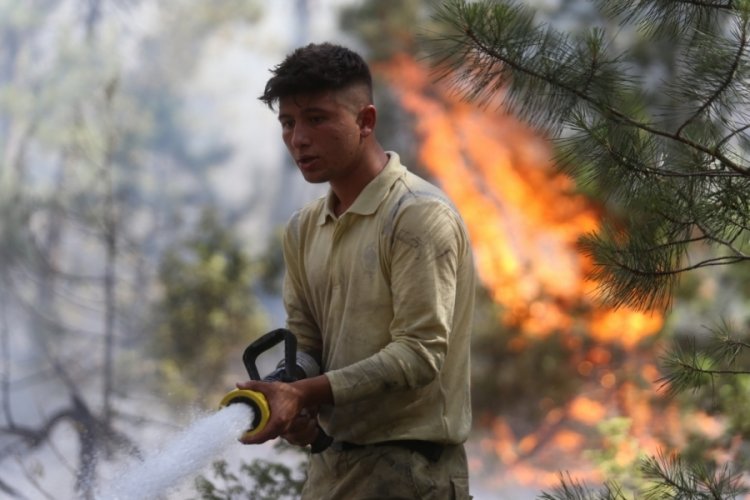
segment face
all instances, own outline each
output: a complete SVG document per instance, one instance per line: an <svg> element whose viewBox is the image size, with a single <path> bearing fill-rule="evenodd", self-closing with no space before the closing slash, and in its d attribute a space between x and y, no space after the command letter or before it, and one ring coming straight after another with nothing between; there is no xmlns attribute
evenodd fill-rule
<svg viewBox="0 0 750 500"><path fill-rule="evenodd" d="M278 118L282 127L282 139L305 179L311 183L334 182L344 182L356 168L360 161L363 150L363 140L370 132L362 118L362 111L368 104L358 99L356 89L337 91L325 91L320 93L296 95L280 99Z"/></svg>

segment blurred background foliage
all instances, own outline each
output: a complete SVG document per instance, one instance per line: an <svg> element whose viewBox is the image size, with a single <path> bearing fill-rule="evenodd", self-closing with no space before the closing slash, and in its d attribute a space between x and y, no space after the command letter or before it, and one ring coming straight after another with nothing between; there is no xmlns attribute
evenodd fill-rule
<svg viewBox="0 0 750 500"><path fill-rule="evenodd" d="M237 355L261 332L267 331L268 327L252 288L257 279L257 271L235 235L221 225L215 211L205 211L192 235L183 242L176 242L165 250L159 266L159 280L163 287L162 298L155 305L156 320L154 325L151 350L159 362L160 379L165 385L162 391L187 403L200 401L207 406L220 399L232 382L225 377L227 359Z"/></svg>

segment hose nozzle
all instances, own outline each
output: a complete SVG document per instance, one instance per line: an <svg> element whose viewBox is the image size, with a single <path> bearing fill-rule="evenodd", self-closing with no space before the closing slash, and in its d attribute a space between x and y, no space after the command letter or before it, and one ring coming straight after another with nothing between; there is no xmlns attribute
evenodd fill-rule
<svg viewBox="0 0 750 500"><path fill-rule="evenodd" d="M270 417L270 409L267 401L265 397L262 393L245 389L234 389L225 395L220 403L220 409L232 404L241 403L246 404L252 408L253 412L253 419L250 426L241 437L244 438L250 438L261 431L266 425Z"/></svg>

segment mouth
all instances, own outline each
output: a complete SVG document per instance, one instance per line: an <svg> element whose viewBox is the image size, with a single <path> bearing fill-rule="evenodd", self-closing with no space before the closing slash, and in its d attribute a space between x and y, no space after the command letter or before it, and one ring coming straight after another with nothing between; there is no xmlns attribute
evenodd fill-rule
<svg viewBox="0 0 750 500"><path fill-rule="evenodd" d="M311 168L314 163L318 158L315 156L311 156L305 155L307 156L302 156L297 158L297 163L300 168L304 170Z"/></svg>

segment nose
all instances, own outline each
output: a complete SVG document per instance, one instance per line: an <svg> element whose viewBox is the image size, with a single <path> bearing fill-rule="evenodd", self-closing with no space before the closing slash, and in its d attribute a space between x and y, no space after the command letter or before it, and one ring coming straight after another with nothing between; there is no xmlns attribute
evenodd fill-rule
<svg viewBox="0 0 750 500"><path fill-rule="evenodd" d="M291 134L290 141L291 146L295 148L301 148L305 146L309 145L309 135L303 126L299 125L295 125L293 129L290 133Z"/></svg>

